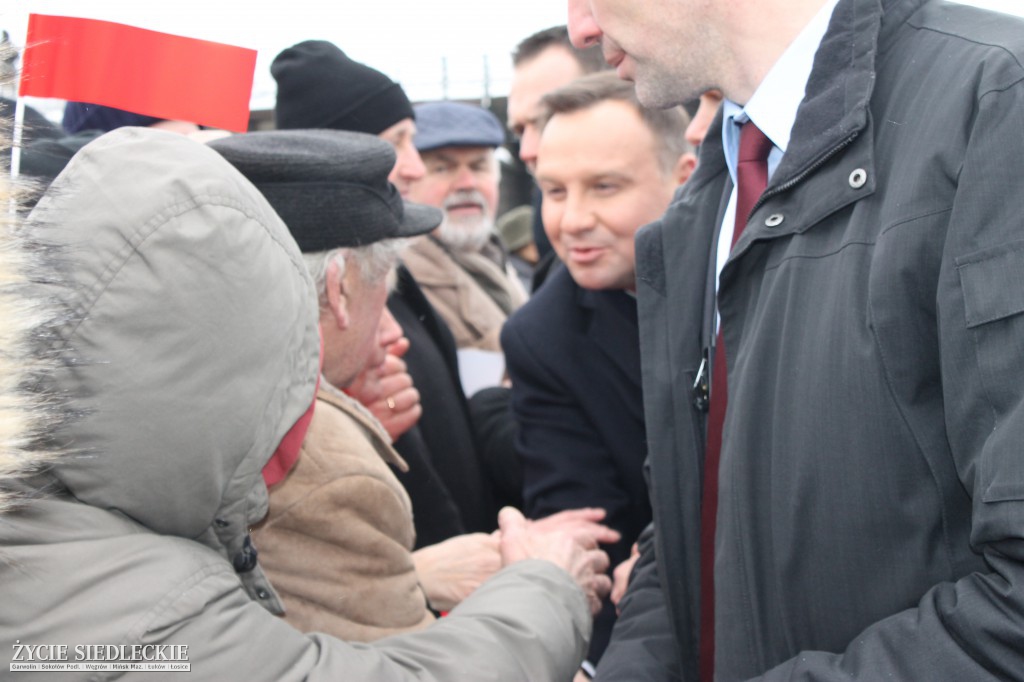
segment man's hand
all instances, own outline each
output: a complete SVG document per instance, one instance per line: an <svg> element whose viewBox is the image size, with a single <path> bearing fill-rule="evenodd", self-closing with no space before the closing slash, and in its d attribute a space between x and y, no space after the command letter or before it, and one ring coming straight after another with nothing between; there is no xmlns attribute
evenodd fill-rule
<svg viewBox="0 0 1024 682"><path fill-rule="evenodd" d="M360 402L380 421L393 441L417 423L422 413L419 394L407 370L406 364L401 358L409 349L410 343L407 338L403 337L389 347L383 363L377 366L365 369L344 391Z"/></svg>
<svg viewBox="0 0 1024 682"><path fill-rule="evenodd" d="M592 549L597 548L599 544L608 544L618 542L621 538L620 533L600 523L606 516L605 510L598 508L582 508L571 510L566 510L529 523L545 532L560 531L566 532L586 549Z"/></svg>
<svg viewBox="0 0 1024 682"><path fill-rule="evenodd" d="M631 573L639 557L639 549L637 543L632 544L630 557L626 560L620 563L613 571L613 586L611 591L610 598L618 612L618 606L628 587Z"/></svg>
<svg viewBox="0 0 1024 682"><path fill-rule="evenodd" d="M596 542L591 534L583 534L583 538L590 538L591 548L580 542L566 529L555 526L547 527L540 522L528 522L516 508L504 507L499 514L499 524L501 532L500 547L502 563L506 565L526 559L540 559L550 561L568 572L585 593L593 615L600 611L603 597L609 593L612 581L605 573L610 562L605 552L596 548Z"/></svg>
<svg viewBox="0 0 1024 682"><path fill-rule="evenodd" d="M412 553L418 577L432 607L439 611L446 611L453 608L475 590L478 586L501 568L502 564L497 534L474 533L454 537L437 544L422 548Z"/></svg>

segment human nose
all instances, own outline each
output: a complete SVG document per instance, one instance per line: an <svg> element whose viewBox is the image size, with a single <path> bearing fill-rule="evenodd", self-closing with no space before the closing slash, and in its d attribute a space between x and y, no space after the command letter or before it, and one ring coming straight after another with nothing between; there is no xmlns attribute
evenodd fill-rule
<svg viewBox="0 0 1024 682"><path fill-rule="evenodd" d="M387 308L383 308L378 329L378 338L381 348L387 348L402 338L404 331Z"/></svg>
<svg viewBox="0 0 1024 682"><path fill-rule="evenodd" d="M426 169L418 152L414 146L410 143L398 151L395 168L399 176L408 182L418 180L424 177L426 173Z"/></svg>
<svg viewBox="0 0 1024 682"><path fill-rule="evenodd" d="M454 185L457 190L463 191L476 189L477 185L477 179L472 169L466 166L460 166L456 172L456 176Z"/></svg>
<svg viewBox="0 0 1024 682"><path fill-rule="evenodd" d="M582 233L593 228L596 222L595 215L588 202L582 197L570 191L565 198L562 209L560 224L561 232L571 235Z"/></svg>
<svg viewBox="0 0 1024 682"><path fill-rule="evenodd" d="M698 109L684 133L685 138L695 149L700 146L717 112L723 96L718 90L705 92L700 98Z"/></svg>
<svg viewBox="0 0 1024 682"><path fill-rule="evenodd" d="M520 158L531 171L535 170L540 137L539 131L536 126L530 125L525 127L519 141L519 154Z"/></svg>
<svg viewBox="0 0 1024 682"><path fill-rule="evenodd" d="M584 49L599 43L602 35L601 30L594 19L590 7L590 0L568 0L568 30L571 43L578 49Z"/></svg>

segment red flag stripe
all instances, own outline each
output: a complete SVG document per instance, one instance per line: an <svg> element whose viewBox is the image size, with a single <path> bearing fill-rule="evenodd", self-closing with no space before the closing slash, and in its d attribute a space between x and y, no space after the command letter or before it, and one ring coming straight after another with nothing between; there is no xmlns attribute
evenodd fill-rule
<svg viewBox="0 0 1024 682"><path fill-rule="evenodd" d="M100 104L160 118L189 121L216 128L243 132L248 128L249 106L257 51L219 43L183 37L100 20L30 14L19 95L56 98Z"/></svg>

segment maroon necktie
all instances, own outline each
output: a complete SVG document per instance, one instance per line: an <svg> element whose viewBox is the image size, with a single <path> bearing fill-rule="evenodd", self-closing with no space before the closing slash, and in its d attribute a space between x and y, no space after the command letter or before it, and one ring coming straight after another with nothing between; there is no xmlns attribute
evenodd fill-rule
<svg viewBox="0 0 1024 682"><path fill-rule="evenodd" d="M719 461L727 399L726 377L727 372L726 353L720 321L713 362L701 515L701 589L699 671L701 682L713 682L714 671L714 547L718 493ZM737 181L735 223L732 240L734 246L746 224L749 214L766 187L768 178L768 156L773 146L771 141L750 121L742 125L736 171Z"/></svg>

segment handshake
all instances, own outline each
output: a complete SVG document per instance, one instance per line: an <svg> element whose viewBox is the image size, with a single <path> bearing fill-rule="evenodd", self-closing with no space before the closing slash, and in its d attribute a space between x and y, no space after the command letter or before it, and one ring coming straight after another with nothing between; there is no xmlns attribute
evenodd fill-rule
<svg viewBox="0 0 1024 682"><path fill-rule="evenodd" d="M593 615L600 611L603 599L610 592L612 583L606 572L609 566L609 557L598 545L616 542L620 539L620 533L599 523L605 516L604 510L588 508L561 512L536 521L527 521L518 510L507 506L499 512L500 549L503 566L525 559L540 559L550 561L567 571L583 590L588 600Z"/></svg>
<svg viewBox="0 0 1024 682"><path fill-rule="evenodd" d="M600 523L606 514L602 509L587 508L564 511L539 520L527 520L516 508L506 507L498 514L499 529L492 534L478 533L463 535L417 550L413 555L416 571L432 608L438 611L449 611L492 575L503 567L520 560L535 559L550 561L569 573L586 595L593 614L600 610L602 601L611 589L611 581L606 573L609 563L608 556L598 545L617 542L620 537L618 532Z"/></svg>

